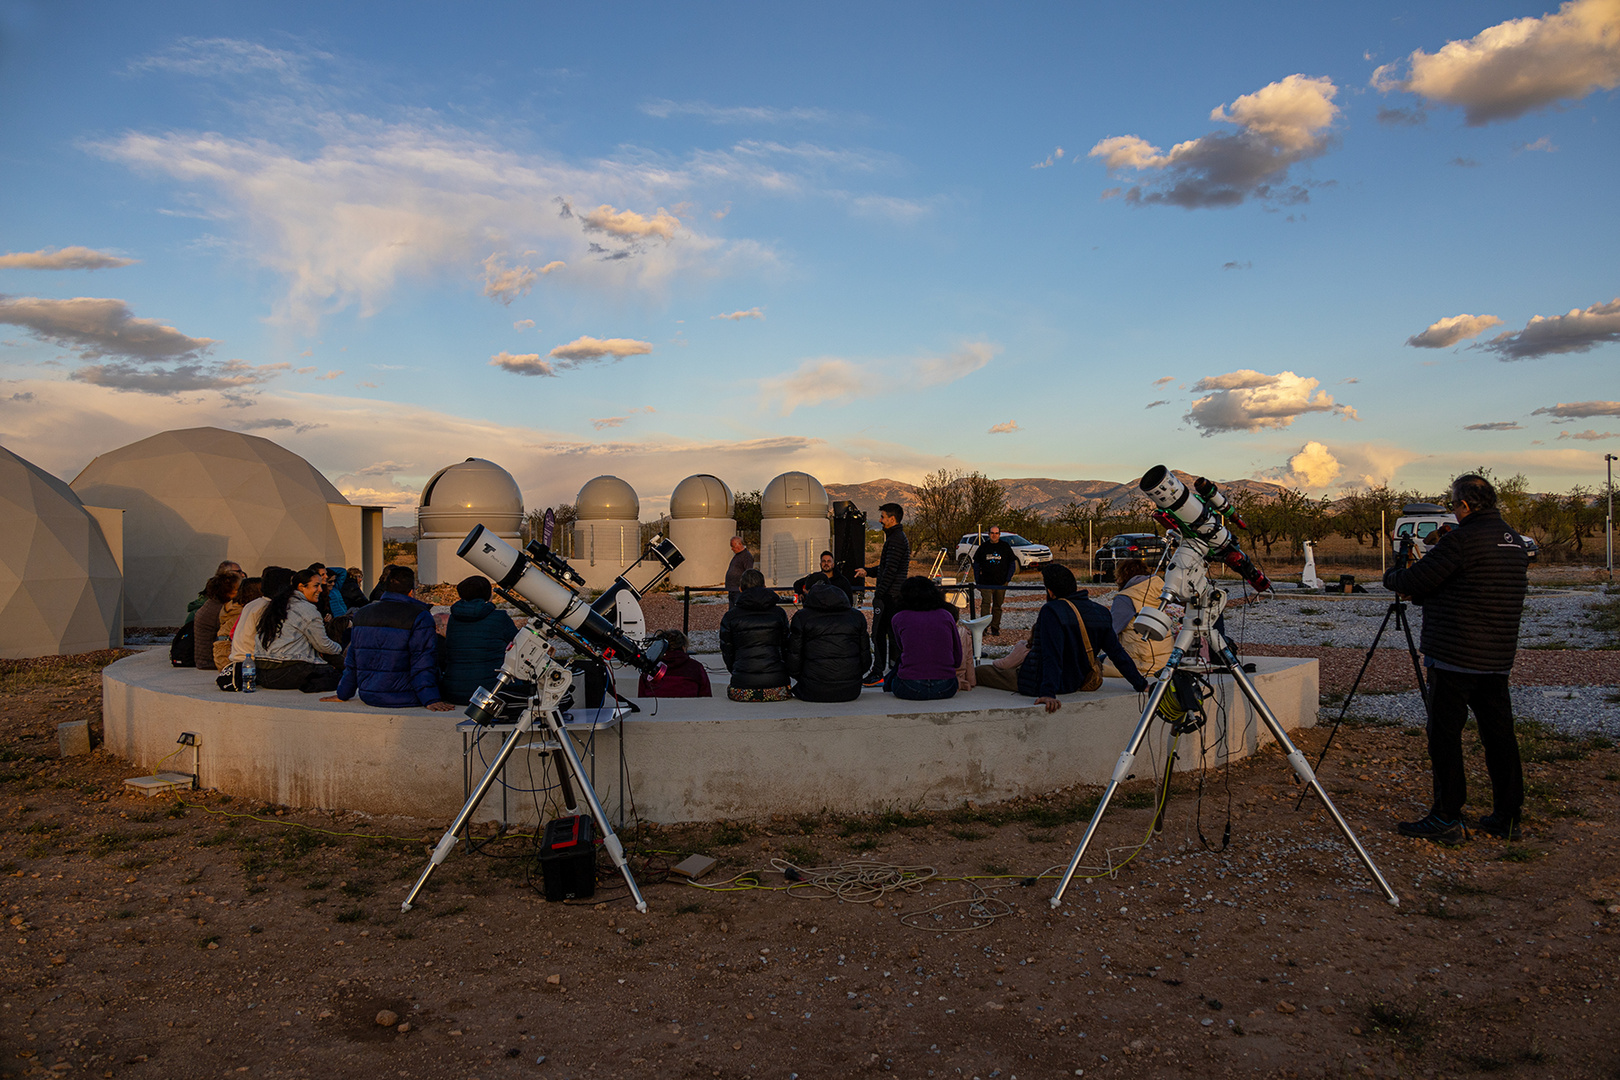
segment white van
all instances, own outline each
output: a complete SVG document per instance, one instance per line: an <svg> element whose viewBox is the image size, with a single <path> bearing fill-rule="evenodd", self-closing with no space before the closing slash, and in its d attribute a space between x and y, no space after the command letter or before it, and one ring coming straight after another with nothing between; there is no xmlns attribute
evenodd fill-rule
<svg viewBox="0 0 1620 1080"><path fill-rule="evenodd" d="M1413 552L1414 558L1421 558L1432 544L1435 533L1445 526L1454 526L1458 523L1455 515L1439 505L1427 503L1411 503L1405 505L1391 535L1398 551L1403 539L1410 537L1418 541ZM1539 545L1533 538L1519 533L1527 552L1528 561L1535 562L1539 551Z"/></svg>

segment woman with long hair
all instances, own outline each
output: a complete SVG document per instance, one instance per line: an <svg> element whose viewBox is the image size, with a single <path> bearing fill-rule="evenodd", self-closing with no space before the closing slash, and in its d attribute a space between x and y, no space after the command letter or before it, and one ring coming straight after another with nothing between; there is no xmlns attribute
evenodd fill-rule
<svg viewBox="0 0 1620 1080"><path fill-rule="evenodd" d="M215 660L215 644L226 605L232 602L238 590L242 578L234 572L229 571L215 575L205 585L203 591L205 600L194 616L194 651L195 667L204 670L215 670L218 666Z"/></svg>
<svg viewBox="0 0 1620 1080"><path fill-rule="evenodd" d="M899 698L911 700L935 700L953 697L958 689L957 669L962 660L962 645L954 615L941 589L927 576L911 576L901 584L898 609L891 622L892 632L899 646L899 662L887 687Z"/></svg>
<svg viewBox="0 0 1620 1080"><path fill-rule="evenodd" d="M242 580L233 595L221 608L219 619L219 628L212 645L214 665L216 669L224 670L229 664L233 635L244 608L262 595L262 577L250 577Z"/></svg>
<svg viewBox="0 0 1620 1080"><path fill-rule="evenodd" d="M265 689L299 689L307 693L325 693L336 689L341 676L340 668L334 665L341 660L343 649L326 635L321 614L315 603L324 585L324 575L320 570L306 569L293 575L291 585L273 596L258 618L256 640L261 652L256 660L258 686Z"/></svg>
<svg viewBox="0 0 1620 1080"><path fill-rule="evenodd" d="M1164 586L1163 578L1153 573L1143 560L1130 559L1117 563L1115 572L1118 589L1110 608L1112 625L1124 649L1144 677L1153 677L1164 666L1174 645L1173 634L1158 641L1146 637L1135 627L1134 620L1144 607L1158 607ZM1103 664L1102 672L1105 677L1122 677L1116 665L1110 661Z"/></svg>

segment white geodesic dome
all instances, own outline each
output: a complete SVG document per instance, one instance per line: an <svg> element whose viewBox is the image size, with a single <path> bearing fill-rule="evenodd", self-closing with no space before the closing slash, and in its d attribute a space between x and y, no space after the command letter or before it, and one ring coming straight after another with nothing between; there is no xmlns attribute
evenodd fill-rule
<svg viewBox="0 0 1620 1080"><path fill-rule="evenodd" d="M271 564L300 569L314 562L361 566L359 511L324 476L300 456L265 438L211 427L167 431L96 457L72 482L72 489L85 503L124 509L125 625L178 626L185 618L187 605L224 559L236 560L250 576Z"/></svg>
<svg viewBox="0 0 1620 1080"><path fill-rule="evenodd" d="M122 645L122 579L116 557L98 522L67 484L4 448L0 448L0 657L11 659L92 651Z"/></svg>

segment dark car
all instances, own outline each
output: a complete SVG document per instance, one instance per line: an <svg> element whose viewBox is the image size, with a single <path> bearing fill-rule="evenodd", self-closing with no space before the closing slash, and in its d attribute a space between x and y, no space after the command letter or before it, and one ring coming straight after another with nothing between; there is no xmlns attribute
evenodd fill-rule
<svg viewBox="0 0 1620 1080"><path fill-rule="evenodd" d="M1120 534L1110 538L1101 545L1093 557L1093 570L1103 575L1104 580L1113 579L1115 563L1133 559L1141 559L1151 569L1163 555L1166 549L1166 541L1156 534L1148 533Z"/></svg>

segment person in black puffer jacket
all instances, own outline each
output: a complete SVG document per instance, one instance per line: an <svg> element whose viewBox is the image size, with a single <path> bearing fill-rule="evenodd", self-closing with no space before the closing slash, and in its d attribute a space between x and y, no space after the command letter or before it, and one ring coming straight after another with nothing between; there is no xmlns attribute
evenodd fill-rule
<svg viewBox="0 0 1620 1080"><path fill-rule="evenodd" d="M755 568L743 573L738 603L721 618L719 635L722 657L731 676L727 696L734 701L782 701L791 697L786 656L789 622L776 593L765 587L763 574Z"/></svg>
<svg viewBox="0 0 1620 1080"><path fill-rule="evenodd" d="M787 649L787 672L795 679L794 696L806 701L837 702L856 700L861 694L863 677L871 661L871 647L864 616L853 608L847 594L838 586L825 581L809 589L802 608L791 620Z"/></svg>
<svg viewBox="0 0 1620 1080"><path fill-rule="evenodd" d="M1421 647L1429 673L1428 746L1433 774L1433 802L1429 814L1417 821L1398 823L1401 834L1439 841L1459 841L1467 836L1461 813L1467 793L1460 735L1472 707L1493 789L1493 812L1478 821L1480 830L1508 840L1517 835L1524 794L1521 759L1514 731L1509 677L1516 655L1518 634L1527 586L1528 555L1520 537L1500 516L1495 489L1481 476L1469 474L1452 481L1451 500L1459 524L1444 535L1428 554L1410 566L1389 569L1383 583L1394 592L1408 596L1423 609Z"/></svg>
<svg viewBox="0 0 1620 1080"><path fill-rule="evenodd" d="M442 667L440 686L444 699L458 705L466 705L479 686L491 688L503 664L507 648L519 631L510 615L493 605L491 582L482 576L472 576L457 584L458 602L451 606L441 651Z"/></svg>

